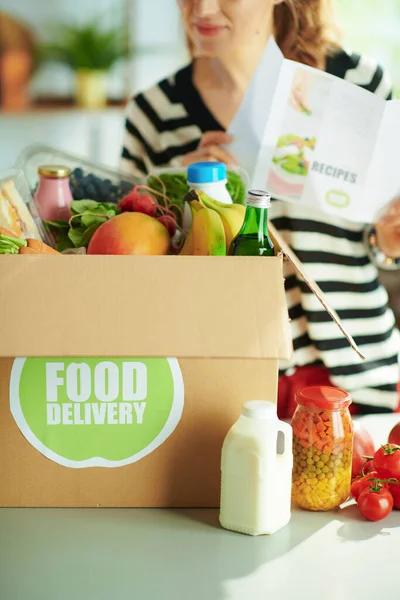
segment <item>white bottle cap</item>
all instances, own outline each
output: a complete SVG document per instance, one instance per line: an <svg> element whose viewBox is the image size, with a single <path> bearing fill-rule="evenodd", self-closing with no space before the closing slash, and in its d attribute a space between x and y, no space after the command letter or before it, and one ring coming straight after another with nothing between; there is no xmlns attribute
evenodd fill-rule
<svg viewBox="0 0 400 600"><path fill-rule="evenodd" d="M252 400L254 401L249 401L244 404L242 410L242 415L250 418L259 420L264 419L269 419L277 416L277 409L276 405L272 402L268 401L256 400Z"/></svg>

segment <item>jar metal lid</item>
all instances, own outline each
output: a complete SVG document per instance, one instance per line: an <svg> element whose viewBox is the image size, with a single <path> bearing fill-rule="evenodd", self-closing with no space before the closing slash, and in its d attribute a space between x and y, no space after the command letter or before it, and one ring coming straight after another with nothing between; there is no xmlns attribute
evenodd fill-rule
<svg viewBox="0 0 400 600"><path fill-rule="evenodd" d="M310 386L302 389L296 392L296 397L295 397L297 404L307 408L311 408L323 410L340 410L348 407L352 401L350 394L344 390L339 388L328 386Z"/></svg>
<svg viewBox="0 0 400 600"><path fill-rule="evenodd" d="M71 169L67 167L60 165L43 165L38 168L38 172L39 176L42 176L52 178L62 178L69 177L71 173Z"/></svg>

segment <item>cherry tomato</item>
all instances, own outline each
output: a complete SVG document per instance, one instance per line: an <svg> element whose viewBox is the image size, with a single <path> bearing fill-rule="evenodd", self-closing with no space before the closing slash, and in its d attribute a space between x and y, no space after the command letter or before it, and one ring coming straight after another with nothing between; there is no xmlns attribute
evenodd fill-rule
<svg viewBox="0 0 400 600"><path fill-rule="evenodd" d="M375 452L375 446L371 435L364 429L360 425L357 421L353 422L354 428L353 453L352 456L352 478L353 478L360 474L362 468L365 462L364 456L373 456ZM365 468L363 472L367 472Z"/></svg>
<svg viewBox="0 0 400 600"><path fill-rule="evenodd" d="M375 482L370 479L375 478L379 479L379 475L377 471L372 471L365 476L354 479L351 485L351 494L356 501L359 496L364 489L368 489L373 486Z"/></svg>
<svg viewBox="0 0 400 600"><path fill-rule="evenodd" d="M393 498L394 506L396 509L400 510L400 484L393 484L389 485L389 490Z"/></svg>
<svg viewBox="0 0 400 600"><path fill-rule="evenodd" d="M400 423L399 421L392 429L389 435L388 442L391 444L395 444L400 445Z"/></svg>
<svg viewBox="0 0 400 600"><path fill-rule="evenodd" d="M388 480L383 479L379 473L375 470L365 474L364 476L361 476L354 479L351 485L351 493L353 497L357 500L359 496L364 489L369 489L375 486L384 487L389 489L389 484Z"/></svg>
<svg viewBox="0 0 400 600"><path fill-rule="evenodd" d="M372 472L372 471L376 472L376 469L373 460L368 460L364 465L362 469L363 470L365 474Z"/></svg>
<svg viewBox="0 0 400 600"><path fill-rule="evenodd" d="M393 507L394 502L391 493L386 488L373 487L375 488L363 490L358 498L357 504L361 514L367 519L373 521L378 521L383 519L389 515Z"/></svg>
<svg viewBox="0 0 400 600"><path fill-rule="evenodd" d="M400 478L400 446L393 444L385 444L374 453L374 464L376 469L380 474L382 478Z"/></svg>

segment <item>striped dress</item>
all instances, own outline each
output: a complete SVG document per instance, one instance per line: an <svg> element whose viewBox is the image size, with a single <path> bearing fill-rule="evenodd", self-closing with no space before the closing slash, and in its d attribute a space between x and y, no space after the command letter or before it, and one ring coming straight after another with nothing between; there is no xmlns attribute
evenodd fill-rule
<svg viewBox="0 0 400 600"><path fill-rule="evenodd" d="M361 361L290 263L285 263L287 299L294 347L293 361L281 365L281 373L291 374L297 366L322 364L329 368L332 384L350 391L354 402L368 406L373 410L389 411L397 408L398 396L396 386L400 378L399 358L400 350L400 336L395 326L394 315L387 305L387 292L379 282L377 268L370 261L363 239L364 225L337 218L307 207L274 200L270 212L270 218L303 263L310 275L319 285L366 357L366 361ZM142 176L154 167L179 166L181 157L196 149L203 132L223 129L204 104L192 81L192 64L133 98L127 106L126 127L122 157L122 168ZM342 51L327 60L327 72L354 83L387 100L391 97L390 84L381 67L368 58Z"/></svg>

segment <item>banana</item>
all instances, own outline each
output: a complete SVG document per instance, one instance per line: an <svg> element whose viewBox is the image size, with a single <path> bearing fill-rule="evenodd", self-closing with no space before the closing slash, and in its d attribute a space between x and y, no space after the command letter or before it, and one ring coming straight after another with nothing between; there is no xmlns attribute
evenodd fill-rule
<svg viewBox="0 0 400 600"><path fill-rule="evenodd" d="M185 241L179 253L181 255L193 255L194 248L193 237L193 231L191 227L186 237Z"/></svg>
<svg viewBox="0 0 400 600"><path fill-rule="evenodd" d="M226 243L224 227L221 219L217 212L211 209L205 207L195 212L192 227L193 241L193 255L202 256L226 256Z"/></svg>
<svg viewBox="0 0 400 600"><path fill-rule="evenodd" d="M180 255L193 255L194 249L193 228L191 227L188 232L183 246L180 251ZM203 208L203 205L197 200L193 200L189 202L189 206L191 211L192 217L192 222L197 211Z"/></svg>
<svg viewBox="0 0 400 600"><path fill-rule="evenodd" d="M204 206L202 202L198 200L192 200L189 204L191 210L192 216L193 219L195 213L196 212L203 208Z"/></svg>
<svg viewBox="0 0 400 600"><path fill-rule="evenodd" d="M226 251L228 253L231 242L238 234L243 224L246 210L245 206L237 204L225 204L215 200L203 192L198 192L198 196L201 203L205 206L217 212L221 219L225 230L226 246ZM194 200L190 203L193 204Z"/></svg>

